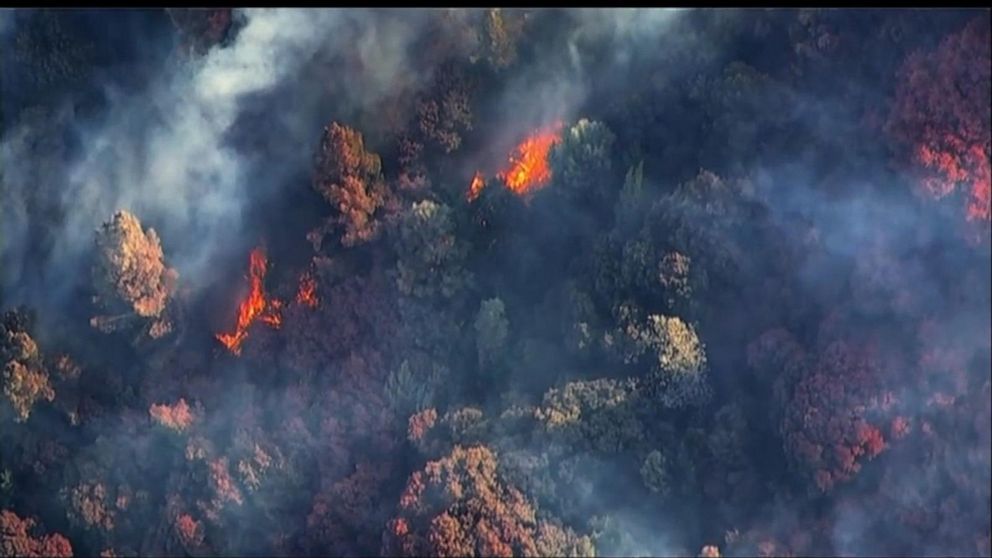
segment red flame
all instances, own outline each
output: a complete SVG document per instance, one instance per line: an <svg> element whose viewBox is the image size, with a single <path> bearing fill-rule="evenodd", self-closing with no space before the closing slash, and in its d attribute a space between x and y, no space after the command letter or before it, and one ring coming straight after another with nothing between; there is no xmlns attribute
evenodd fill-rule
<svg viewBox="0 0 992 558"><path fill-rule="evenodd" d="M536 131L521 142L511 154L506 168L496 176L514 193L522 196L546 186L550 181L552 172L547 158L551 149L560 140L563 123L559 121ZM487 184L481 171L476 171L465 195L467 200L471 202L477 199Z"/></svg>
<svg viewBox="0 0 992 558"><path fill-rule="evenodd" d="M296 297L296 302L311 308L316 308L319 303L316 293L316 282L310 271L301 276L299 287Z"/></svg>
<svg viewBox="0 0 992 558"><path fill-rule="evenodd" d="M562 123L558 122L550 126L542 129L525 139L512 153L509 160L509 167L498 175L515 194L523 195L546 186L551 177L551 170L548 161L548 155L552 146L560 140Z"/></svg>
<svg viewBox="0 0 992 558"><path fill-rule="evenodd" d="M282 302L276 299L266 299L262 284L267 271L267 258L262 248L255 248L250 255L249 281L250 290L246 299L242 301L239 307L237 323L234 332L217 334L216 338L228 348L234 355L240 355L242 345L248 334L248 330L256 318L274 328L280 328L282 321L280 313Z"/></svg>
<svg viewBox="0 0 992 558"><path fill-rule="evenodd" d="M466 194L467 201L471 202L478 198L482 191L486 187L486 182L481 172L482 171L476 171L473 177L469 188Z"/></svg>

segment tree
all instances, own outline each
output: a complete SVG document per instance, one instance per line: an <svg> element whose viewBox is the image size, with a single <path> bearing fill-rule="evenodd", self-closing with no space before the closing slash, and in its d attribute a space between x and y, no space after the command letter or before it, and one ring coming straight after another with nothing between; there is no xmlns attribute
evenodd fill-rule
<svg viewBox="0 0 992 558"><path fill-rule="evenodd" d="M474 327L476 334L476 344L480 368L486 368L499 360L500 352L504 349L508 335L509 323L505 315L505 307L501 299L495 298L482 301L474 323Z"/></svg>
<svg viewBox="0 0 992 558"><path fill-rule="evenodd" d="M319 256L314 259L317 264L317 290L323 299L334 303L323 303L314 309L292 304L286 311L283 330L287 339L287 349L284 355L285 364L298 372L309 374L335 360L347 357L350 352L374 342L375 346L388 347L394 345L401 320L396 301L397 293L393 280L385 272L361 273L341 260Z"/></svg>
<svg viewBox="0 0 992 558"><path fill-rule="evenodd" d="M2 379L3 392L16 414L15 421L22 422L28 419L34 405L39 401L54 401L55 392L51 384L49 375L45 368L37 345L26 329L30 326L28 319L19 312L9 311L4 314L0 323L0 363L3 367L2 372Z"/></svg>
<svg viewBox="0 0 992 558"><path fill-rule="evenodd" d="M307 235L319 252L323 237L337 227L343 229L341 240L343 246L350 247L370 241L378 235L379 225L375 218L377 210L383 206L385 198L385 186L382 176L381 161L378 155L366 151L362 133L333 121L324 131L314 162L313 188L331 205L333 214L325 224Z"/></svg>
<svg viewBox="0 0 992 558"><path fill-rule="evenodd" d="M36 523L33 519L22 519L13 512L6 510L0 510L0 556L7 557L29 558L34 557L69 558L73 556L72 546L68 540L60 534L50 534L35 537L32 533L35 529Z"/></svg>
<svg viewBox="0 0 992 558"><path fill-rule="evenodd" d="M16 75L22 79L17 88L8 88L10 92L16 95L22 90L26 101L33 104L52 94L65 94L84 83L87 72L95 65L98 55L96 45L79 33L79 29L72 21L72 13L59 10L41 9L26 13L23 22L17 26L8 63L19 71Z"/></svg>
<svg viewBox="0 0 992 558"><path fill-rule="evenodd" d="M440 147L446 155L458 150L462 142L462 134L472 130L473 126L473 116L471 104L472 87L468 77L455 66L451 64L446 64L438 69L432 89L433 95L420 100L417 106L417 121L420 134L425 140ZM416 153L407 153L408 162L416 159Z"/></svg>
<svg viewBox="0 0 992 558"><path fill-rule="evenodd" d="M205 53L214 46L224 41L232 28L232 10L228 8L205 9L195 8L168 8L167 11L173 23L178 30L185 48L200 55Z"/></svg>
<svg viewBox="0 0 992 558"><path fill-rule="evenodd" d="M5 366L3 372L3 379L4 393L17 413L17 420L23 422L29 417L33 405L40 400L53 401L55 393L48 381L48 375L40 368L27 366L17 361L10 361Z"/></svg>
<svg viewBox="0 0 992 558"><path fill-rule="evenodd" d="M667 407L674 408L700 404L706 401L710 394L707 377L707 362L705 347L698 337L693 326L676 317L650 315L646 327L630 322L626 328L626 335L632 342L632 356L639 358L642 353L647 353L652 363L650 372L644 379L644 387L651 396Z"/></svg>
<svg viewBox="0 0 992 558"><path fill-rule="evenodd" d="M879 364L869 348L853 346L843 341L836 341L827 346L790 391L781 428L786 454L799 472L822 492L828 492L837 484L851 479L861 468L863 463L877 456L887 447L882 432L872 418L885 404L884 394L881 390Z"/></svg>
<svg viewBox="0 0 992 558"><path fill-rule="evenodd" d="M889 132L903 147L916 165L925 173L920 183L925 192L938 199L957 191L964 191L967 220L989 221L990 217L990 186L992 182L992 168L990 162L992 139L991 111L988 100L992 92L992 64L988 46L990 42L990 23L986 13L974 19L960 31L945 38L934 52L914 52L908 57L899 73L899 83L887 126Z"/></svg>
<svg viewBox="0 0 992 558"><path fill-rule="evenodd" d="M630 380L604 379L570 382L559 388L551 388L544 396L541 406L535 410L534 415L543 425L545 430L556 439L573 448L587 448L613 453L622 451L642 440L644 436L644 427L634 412L638 394L635 383Z"/></svg>
<svg viewBox="0 0 992 558"><path fill-rule="evenodd" d="M614 224L619 233L625 237L638 231L643 222L644 214L650 203L648 194L644 186L643 161L639 161L636 165L629 167L626 173L623 186L620 191L614 209Z"/></svg>
<svg viewBox="0 0 992 558"><path fill-rule="evenodd" d="M388 467L362 462L357 465L354 473L336 482L317 494L307 519L307 528L310 551L317 554L344 555L367 555L375 551L381 537L381 526L387 518L388 508L382 486L390 481L389 476L392 472Z"/></svg>
<svg viewBox="0 0 992 558"><path fill-rule="evenodd" d="M180 433L190 428L196 417L187 403L184 398L180 398L174 405L164 404L152 404L149 410L149 413L153 421L168 429Z"/></svg>
<svg viewBox="0 0 992 558"><path fill-rule="evenodd" d="M658 277L665 292L667 306L671 311L694 313L696 307L693 288L701 283L705 284L705 278L697 277L701 274L692 264L692 258L677 251L671 251L664 254L658 264Z"/></svg>
<svg viewBox="0 0 992 558"><path fill-rule="evenodd" d="M616 138L606 125L600 122L582 119L563 133L560 141L551 148L548 158L557 189L563 196L576 202L582 206L596 209L611 208L617 193L609 189L614 182L610 174L612 169L612 151Z"/></svg>
<svg viewBox="0 0 992 558"><path fill-rule="evenodd" d="M679 185L674 192L655 201L646 217L644 228L641 234L664 240L666 246L687 256L701 265L710 277L716 276L728 282L739 279L740 275L749 276L748 260L742 245L745 238L751 238L749 228L757 225L750 217L753 210L744 191L746 184L738 181L726 181L709 171L701 170L696 177Z"/></svg>
<svg viewBox="0 0 992 558"><path fill-rule="evenodd" d="M640 470L641 476L645 486L649 488L651 492L665 497L671 490L671 481L665 457L659 450L652 450L645 459Z"/></svg>
<svg viewBox="0 0 992 558"><path fill-rule="evenodd" d="M537 519L535 510L519 490L505 483L498 472L496 454L484 446L455 446L449 455L439 460L428 462L424 469L412 474L401 497L396 517L389 522L383 535L382 553L388 555L413 556L539 556L549 552L554 555L577 555L582 551L591 555L591 544L586 537L579 537L570 531Z"/></svg>
<svg viewBox="0 0 992 558"><path fill-rule="evenodd" d="M788 94L791 89L745 63L735 61L725 66L720 74L691 81L689 98L699 103L699 140L688 142L696 152L695 160L701 166L723 172L739 172L747 168L748 163L771 151L768 146L776 146L780 140L797 134L795 127L786 127L796 119L790 118L795 101Z"/></svg>
<svg viewBox="0 0 992 558"><path fill-rule="evenodd" d="M97 254L92 270L93 282L96 293L95 302L111 314L93 316L90 324L104 332L111 332L135 320L147 325L147 334L153 338L159 338L172 331L173 324L165 314L167 303L175 291L178 274L175 270L166 266L159 238L153 229L144 230L136 217L127 211L119 211L97 231L95 239Z"/></svg>
<svg viewBox="0 0 992 558"><path fill-rule="evenodd" d="M490 8L485 13L482 26L481 41L481 52L488 63L497 70L502 70L512 65L517 60L517 46L523 31L523 19L512 14L508 18L501 8Z"/></svg>
<svg viewBox="0 0 992 558"><path fill-rule="evenodd" d="M393 246L397 256L396 283L401 294L417 298L451 297L468 285L472 275L464 268L467 255L467 245L456 236L453 212L449 207L429 200L414 203L400 216L393 238Z"/></svg>
<svg viewBox="0 0 992 558"><path fill-rule="evenodd" d="M445 366L434 361L427 355L417 352L402 361L397 369L391 371L386 381L385 391L386 397L394 411L399 417L405 417L428 408L436 404L439 393L443 388L443 382L446 378L450 378L450 372Z"/></svg>

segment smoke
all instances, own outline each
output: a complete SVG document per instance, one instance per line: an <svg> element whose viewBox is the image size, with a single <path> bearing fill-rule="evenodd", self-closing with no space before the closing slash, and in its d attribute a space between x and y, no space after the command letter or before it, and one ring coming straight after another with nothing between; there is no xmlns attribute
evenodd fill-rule
<svg viewBox="0 0 992 558"><path fill-rule="evenodd" d="M246 205L270 185L254 183L245 160L228 142L225 135L238 117L243 97L267 90L290 76L319 48L322 34L333 30L337 18L326 12L311 13L283 10L247 10L247 23L229 48L214 48L202 61L167 69L162 83L153 86L141 97L118 100L110 121L99 130L86 135L86 151L71 173L63 203L73 206L66 231L83 232L116 208L127 208L160 228L160 234L171 247L170 259L181 271L185 284L194 288L211 263L226 247L237 246L242 227L241 216ZM79 251L89 239L82 233L66 238L57 260Z"/></svg>
<svg viewBox="0 0 992 558"><path fill-rule="evenodd" d="M9 8L0 9L0 40L2 40L13 27L13 9Z"/></svg>
<svg viewBox="0 0 992 558"><path fill-rule="evenodd" d="M351 113L381 101L404 76L407 49L419 28L392 14L378 15L368 11L252 9L243 12L245 23L230 46L214 48L201 59L190 61L169 60L153 82L138 91L125 91L113 83L102 86L109 113L101 120L77 121L68 105L39 121L25 121L5 135L2 147L6 188L3 287L13 299L46 305L68 295L74 275L83 268L94 228L118 209L133 211L146 225L156 228L166 248L166 259L180 271L183 286L195 291L209 284L211 267L221 258L244 255L245 245L258 239L244 219L250 208L275 194L287 177L304 171L332 103L348 106ZM39 285L25 262L40 254L22 248L32 245L38 224L30 222L29 208L40 200L57 205L51 209L62 216L40 269L44 285ZM52 192L36 193L38 174L45 174L43 154L37 153L39 137L53 136L55 145L67 133L79 140L66 176L45 177ZM327 87L341 77L315 56L355 56L346 95L333 97ZM231 135L233 130L269 135L259 152L243 140ZM247 126L251 118L265 118L265 126Z"/></svg>
<svg viewBox="0 0 992 558"><path fill-rule="evenodd" d="M371 150L381 150L393 127L390 110L409 118L410 100L432 84L437 67L418 50L431 38L439 11L249 9L240 14L245 22L229 45L216 47L197 60L168 60L139 91L109 81L100 86L106 112L85 115L71 102L23 113L20 122L5 122L0 152L3 183L0 287L9 302L26 303L56 316L87 276L94 229L118 209L127 209L160 233L169 265L178 269L182 287L199 292L217 281L218 267L243 269L247 249L270 236L256 216L288 198L290 190L307 191L312 153L324 126L334 119L363 131ZM794 237L787 241L805 257L793 271L802 296L822 310L842 306L867 330L892 316L866 304L892 299L905 287L919 300L883 331L893 348L914 344L905 338L920 316L936 317L967 354L985 356L990 293L986 275L976 274L962 290L948 287L954 268L974 267L975 251L963 245L947 216L906 195L907 179L886 169L883 151L846 102L827 102L780 79L742 103L738 96L702 110L730 55L722 30L745 16L731 11L711 17L683 9L584 9L535 11L526 49L501 76L483 122L472 131L499 164L524 134L559 119L570 125L580 117L605 118L631 89L666 101L684 94L668 84L689 83L703 95L667 108L665 123L633 121L632 126L668 128L653 132L665 142L646 147L660 160L677 160L678 166L657 165L648 179L654 191L670 187L683 170L701 161L667 156L685 146L718 145L710 154L724 179L750 176L776 230L785 236L808 224L812 240ZM618 506L616 516L633 539L602 550L626 554L669 554L687 539L669 516ZM887 547L871 538L864 508L838 506L831 534L835 552L855 554ZM785 151L795 161L765 160L748 142L764 142L784 121L805 132L810 145ZM615 478L628 472L610 468L597 477L582 477L576 501L587 516L618 491ZM913 418L925 415L924 398L908 387L898 392L901 413ZM792 530L802 509L791 502L772 504L774 522ZM755 239L738 239L759 271L770 257ZM250 405L241 400L207 412L220 424ZM852 78L851 90L877 102L885 96L875 85ZM526 243L511 263L541 260L542 242ZM753 323L745 302L725 310L726 323ZM0 9L0 39L6 40L14 26L14 12ZM480 17L481 11L452 11L453 26L466 26ZM558 353L541 348L542 359L556 369ZM734 109L714 127L711 117L727 106ZM732 352L734 348L706 340L710 350ZM452 40L461 51L473 48L469 38ZM734 377L738 370L717 369L713 376ZM832 174L834 165L847 168L845 177ZM758 153L751 161L736 156L745 151ZM507 301L521 293L500 292ZM761 331L735 331L738 338Z"/></svg>

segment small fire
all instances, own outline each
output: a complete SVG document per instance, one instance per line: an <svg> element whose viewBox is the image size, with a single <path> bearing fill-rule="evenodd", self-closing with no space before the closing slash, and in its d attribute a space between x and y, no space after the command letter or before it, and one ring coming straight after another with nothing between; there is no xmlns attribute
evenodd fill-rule
<svg viewBox="0 0 992 558"><path fill-rule="evenodd" d="M543 128L527 138L515 149L509 160L509 167L498 175L506 184L509 189L519 196L542 188L550 181L551 171L548 161L548 155L552 146L560 140L563 123L558 122L550 126Z"/></svg>
<svg viewBox="0 0 992 558"><path fill-rule="evenodd" d="M310 272L306 272L301 277L298 291L296 297L296 302L311 308L316 308L319 303L316 293L316 281Z"/></svg>
<svg viewBox="0 0 992 558"><path fill-rule="evenodd" d="M473 177L469 188L466 194L467 201L471 202L478 198L484 188L485 188L486 184L484 177L480 171L476 171Z"/></svg>
<svg viewBox="0 0 992 558"><path fill-rule="evenodd" d="M249 279L250 290L247 297L239 306L237 323L234 332L217 334L216 338L228 348L234 355L240 355L242 345L248 334L248 330L253 322L257 319L274 328L280 328L282 321L281 315L282 301L275 299L266 299L263 287L263 283L267 270L267 258L262 248L255 248L250 255Z"/></svg>

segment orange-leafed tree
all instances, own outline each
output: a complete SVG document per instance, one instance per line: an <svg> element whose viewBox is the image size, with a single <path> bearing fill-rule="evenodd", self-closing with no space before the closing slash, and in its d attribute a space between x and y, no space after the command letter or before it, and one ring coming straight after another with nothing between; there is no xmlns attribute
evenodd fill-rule
<svg viewBox="0 0 992 558"><path fill-rule="evenodd" d="M12 511L2 510L0 514L0 557L33 557L68 558L74 556L69 540L60 534L36 535L36 522L31 518L23 519Z"/></svg>
<svg viewBox="0 0 992 558"><path fill-rule="evenodd" d="M381 532L378 527L388 518L379 516L386 507L382 487L390 483L389 475L393 472L383 463L359 462L353 473L335 482L316 496L307 519L307 538L312 552L318 554L345 555L361 555L375 552Z"/></svg>
<svg viewBox="0 0 992 558"><path fill-rule="evenodd" d="M3 394L15 413L15 421L22 422L28 419L35 404L41 401L52 401L55 397L55 392L51 384L49 375L44 366L37 344L27 331L29 324L25 316L15 311L8 311L2 317L0 324L0 383L3 389ZM0 402L0 411L4 408Z"/></svg>
<svg viewBox="0 0 992 558"><path fill-rule="evenodd" d="M436 146L446 154L456 151L462 143L462 134L472 130L473 124L473 117L471 105L472 95L472 83L456 65L448 64L441 67L437 74L430 95L420 100L417 106L417 123L421 138L431 146Z"/></svg>
<svg viewBox="0 0 992 558"><path fill-rule="evenodd" d="M366 151L362 133L334 121L325 128L314 162L313 187L332 206L334 214L326 224L310 233L309 239L319 251L323 237L337 227L343 229L341 243L345 246L355 246L375 238L380 227L374 217L378 209L383 206L385 197L385 185L382 177L380 156Z"/></svg>
<svg viewBox="0 0 992 558"><path fill-rule="evenodd" d="M828 492L836 485L854 477L865 463L879 455L886 447L881 412L885 408L886 396L881 387L881 366L870 348L855 346L842 341L836 341L825 348L790 390L781 426L786 454L794 466L822 492Z"/></svg>
<svg viewBox="0 0 992 558"><path fill-rule="evenodd" d="M987 13L970 22L960 31L945 38L935 50L928 52L915 52L907 58L899 74L900 81L888 125L889 131L906 147L914 162L925 172L921 183L925 192L938 199L961 190L966 198L966 215L968 220L989 221L990 217L990 108L989 98L992 93L992 61L990 57L990 21Z"/></svg>
<svg viewBox="0 0 992 558"><path fill-rule="evenodd" d="M554 524L537 519L534 507L518 489L506 483L497 470L497 456L485 446L455 446L447 457L429 463L411 476L401 497L397 516L389 522L383 535L382 552L387 555L420 556L528 556L551 555L591 555L593 551L590 541Z"/></svg>
<svg viewBox="0 0 992 558"><path fill-rule="evenodd" d="M106 314L94 316L90 321L93 326L105 332L118 330L137 321L147 327L147 334L153 338L159 338L172 331L173 325L166 312L167 305L176 289L178 273L166 265L160 241L154 229L144 229L137 217L126 211L119 211L97 230L95 240L97 254L92 270L95 293L94 301Z"/></svg>
<svg viewBox="0 0 992 558"><path fill-rule="evenodd" d="M166 428L174 431L180 433L188 429L192 425L196 418L191 408L187 403L184 398L180 398L175 404L152 404L149 409L149 415L154 422Z"/></svg>

